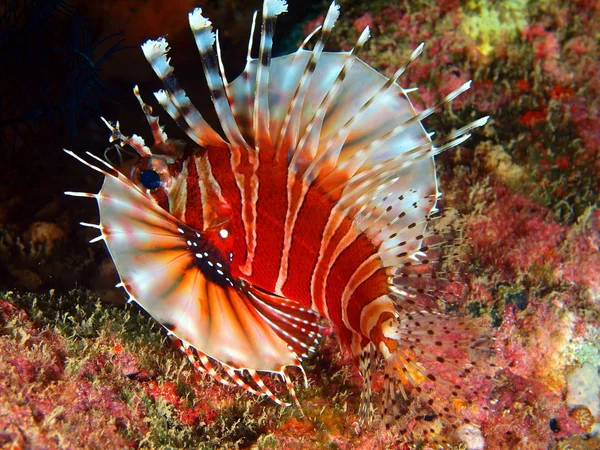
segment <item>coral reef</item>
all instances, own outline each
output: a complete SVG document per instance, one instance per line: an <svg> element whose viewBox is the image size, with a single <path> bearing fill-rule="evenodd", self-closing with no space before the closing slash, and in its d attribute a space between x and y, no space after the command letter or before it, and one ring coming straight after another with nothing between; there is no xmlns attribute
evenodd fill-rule
<svg viewBox="0 0 600 450"><path fill-rule="evenodd" d="M475 321L495 338L500 366L468 414L477 420L455 433L457 449L598 449L598 399L579 394L582 383L597 380L600 363L600 142L600 50L600 2L592 0L495 2L446 0L440 1L341 0L343 13L328 45L350 49L365 26L372 27L372 37L360 57L390 76L421 41L427 43L423 54L399 81L405 87L420 86L411 96L417 109L431 104L471 78L474 87L425 123L427 128L443 135L477 117L490 114L490 122L461 147L437 158L444 204L459 211L471 249L462 279L466 293L439 306ZM8 167L0 176L0 257L0 313L0 448L95 448L123 448L335 448L340 449L435 448L435 443L416 439L410 446L374 426L361 426L356 415L361 382L346 355L340 353L333 334L326 332L318 353L306 362L309 389L297 389L305 417L293 408L283 409L218 385L196 373L153 322L134 307L124 306L122 293L113 289L116 275L104 248L85 244L95 235L77 227L78 220L93 222L97 213L91 204L62 198L62 190L97 190L98 179L49 149L27 173ZM91 122L84 131L90 140L85 146L101 153L105 146L106 132ZM113 7L110 14L123 13L119 23L128 23L128 6L144 6L132 0ZM312 31L315 22L306 21L287 33ZM258 5L239 5L239 18ZM140 115L133 105L129 128ZM106 66L113 77L123 68ZM176 6L187 11L189 2L183 1ZM144 30L131 29L136 40ZM127 111L117 116L127 123ZM327 3L314 8L323 13Z"/></svg>
<svg viewBox="0 0 600 450"><path fill-rule="evenodd" d="M494 52L494 48L497 43L509 42L515 40L528 22L528 0L515 0L498 3L489 2L484 0L472 0L463 5L464 16L461 21L460 27L462 32L476 43L478 50L483 56L487 56Z"/></svg>
<svg viewBox="0 0 600 450"><path fill-rule="evenodd" d="M490 123L459 151L438 157L445 202L462 213L472 249L466 280L470 293L452 307L466 315L486 318L504 360L490 396L493 411L480 428L487 448L596 448L599 444L597 436L583 443L597 427L596 398L577 405L566 396L575 383L595 383L600 363L598 356L600 348L600 213L598 206L600 171L600 149L598 142L600 92L595 78L588 71L598 69L598 48L592 37L599 33L600 5L596 2L443 2L436 6L415 2L401 6L381 2L369 9L370 25L376 30L364 59L390 76L420 42L427 43L423 56L412 64L402 82L406 87L419 86L419 91L411 95L418 109L430 104L470 78L474 88L445 112L428 121L427 126L443 135L471 118L491 114ZM350 23L340 44L349 48L362 24ZM462 433L464 445L469 446L476 436ZM504 15L512 20L495 20Z"/></svg>
<svg viewBox="0 0 600 450"><path fill-rule="evenodd" d="M0 447L7 445L47 449L70 448L246 448L252 444L257 448L370 448L385 446L386 436L362 432L356 415L357 399L351 394L359 389L358 379L349 369L349 361L340 358L334 336L326 336L319 354L307 363L310 387L299 392L305 416L293 408L283 409L217 384L196 372L152 321L135 307L119 307L102 304L88 294L73 291L65 295L49 294L26 295L10 292L0 293L0 440Z"/></svg>

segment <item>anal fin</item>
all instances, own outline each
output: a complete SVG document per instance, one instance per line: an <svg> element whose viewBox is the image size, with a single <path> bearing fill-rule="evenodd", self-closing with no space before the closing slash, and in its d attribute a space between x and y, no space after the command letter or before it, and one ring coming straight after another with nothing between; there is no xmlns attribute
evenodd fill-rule
<svg viewBox="0 0 600 450"><path fill-rule="evenodd" d="M275 295L259 289L255 287L248 288L249 297L257 311L270 323L276 333L288 344L288 348L296 354L300 360L312 352L320 337L318 322L319 317L314 311L286 298Z"/></svg>

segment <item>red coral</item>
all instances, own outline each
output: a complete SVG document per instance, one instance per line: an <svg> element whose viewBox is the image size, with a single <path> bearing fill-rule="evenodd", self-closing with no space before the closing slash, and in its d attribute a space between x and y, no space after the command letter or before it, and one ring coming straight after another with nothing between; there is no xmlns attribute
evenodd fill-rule
<svg viewBox="0 0 600 450"><path fill-rule="evenodd" d="M533 127L539 123L546 121L547 112L543 110L535 110L533 111L527 111L521 115L520 120L519 118L520 123L524 125L529 127Z"/></svg>
<svg viewBox="0 0 600 450"><path fill-rule="evenodd" d="M558 58L560 53L560 47L558 41L553 33L547 33L546 35L536 40L535 45L535 56L538 58Z"/></svg>
<svg viewBox="0 0 600 450"><path fill-rule="evenodd" d="M555 263L559 261L560 257L557 251L558 245L565 238L565 229L550 219L550 211L534 203L523 196L509 191L506 187L499 185L496 188L497 201L490 205L482 216L477 218L470 224L471 236L474 246L486 263L506 271L512 275L521 273L529 269L533 263Z"/></svg>
<svg viewBox="0 0 600 450"><path fill-rule="evenodd" d="M354 20L353 25L357 32L360 33L364 30L367 26L373 29L373 19L371 15L372 14L366 13Z"/></svg>

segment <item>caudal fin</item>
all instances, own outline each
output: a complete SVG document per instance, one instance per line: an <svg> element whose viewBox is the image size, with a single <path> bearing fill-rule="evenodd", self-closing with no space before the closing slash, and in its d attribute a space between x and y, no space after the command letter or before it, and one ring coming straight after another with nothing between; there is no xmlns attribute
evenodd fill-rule
<svg viewBox="0 0 600 450"><path fill-rule="evenodd" d="M397 344L384 358L385 373L383 393L381 397L382 411L386 425L398 424L403 432L422 438L428 438L436 442L444 442L449 430L484 419L488 409L486 398L491 386L490 381L497 367L493 361L494 340L482 334L482 329L476 321L423 310L400 313L383 326L383 335Z"/></svg>

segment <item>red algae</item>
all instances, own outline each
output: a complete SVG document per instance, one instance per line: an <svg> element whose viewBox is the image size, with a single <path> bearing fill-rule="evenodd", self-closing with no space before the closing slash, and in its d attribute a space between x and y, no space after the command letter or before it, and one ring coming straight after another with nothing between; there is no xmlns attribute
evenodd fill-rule
<svg viewBox="0 0 600 450"><path fill-rule="evenodd" d="M519 194L512 192L500 184L495 190L496 201L489 205L484 214L471 220L468 227L470 238L477 254L482 257L484 262L513 276L528 270L534 264L545 264L558 265L560 257L558 246L565 239L566 229L550 219L551 212ZM503 255L500 260L497 255Z"/></svg>
<svg viewBox="0 0 600 450"><path fill-rule="evenodd" d="M95 448L101 442L112 448L135 448L134 441L129 439L122 433L124 424L139 420L141 431L145 428L142 416L119 398L116 386L98 386L87 381L85 372L75 375L66 369L70 355L67 341L54 331L39 327L25 312L0 298L0 324L4 332L0 341L0 417L0 444L10 443L13 448ZM102 427L98 427L98 421L104 422ZM105 417L110 417L110 421L104 421Z"/></svg>

